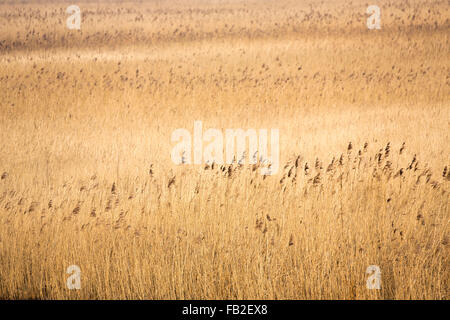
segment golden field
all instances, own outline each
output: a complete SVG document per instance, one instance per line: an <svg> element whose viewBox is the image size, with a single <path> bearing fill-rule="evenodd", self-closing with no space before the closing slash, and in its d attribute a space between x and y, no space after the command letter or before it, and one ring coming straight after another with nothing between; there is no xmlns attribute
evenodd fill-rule
<svg viewBox="0 0 450 320"><path fill-rule="evenodd" d="M381 30L367 29L366 1L298 1L190 0L176 1L94 2L31 1L18 4L0 0L0 298L7 299L449 299L450 207L450 67L449 60L450 8L447 1L376 1L381 10ZM171 159L171 133L180 127L192 131L196 119L206 128L279 128L281 166L277 175L261 176L256 165L174 165ZM81 7L81 30L68 30L66 9L71 3ZM367 266L376 264L381 270L381 290L367 290ZM81 290L69 290L66 285L68 265L81 267Z"/></svg>

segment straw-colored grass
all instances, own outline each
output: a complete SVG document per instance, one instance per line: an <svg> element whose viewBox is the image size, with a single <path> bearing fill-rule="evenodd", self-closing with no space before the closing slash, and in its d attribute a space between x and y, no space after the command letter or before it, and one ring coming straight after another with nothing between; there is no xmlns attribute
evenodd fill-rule
<svg viewBox="0 0 450 320"><path fill-rule="evenodd" d="M82 12L81 32L65 28L67 3L43 1L15 5L0 0L0 298L91 299L449 299L449 182L450 178L449 9L447 1L378 1L382 13L381 30L367 30L366 2L362 1L226 1L188 0L115 3L79 1ZM278 175L264 177L250 165L214 166L176 165L171 162L171 133L179 127L192 131L194 120L201 120L206 128L279 129L281 166ZM382 290L367 290L367 266L378 265L382 273ZM81 290L68 290L66 268L73 264L81 267Z"/></svg>

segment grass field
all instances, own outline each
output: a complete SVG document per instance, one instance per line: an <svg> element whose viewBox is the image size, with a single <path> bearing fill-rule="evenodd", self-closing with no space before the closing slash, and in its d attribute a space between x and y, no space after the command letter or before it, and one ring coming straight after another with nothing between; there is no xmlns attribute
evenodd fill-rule
<svg viewBox="0 0 450 320"><path fill-rule="evenodd" d="M82 1L72 2L42 0L17 3L0 2L0 298L15 299L449 299L450 215L450 74L449 53L450 7L447 1L375 1L381 10L381 30L367 29L366 1L216 0L101 2ZM175 165L171 159L171 133L180 127L191 131L197 119L207 128L280 129L280 170L274 175L262 176L255 165ZM81 7L81 30L68 30L66 9L71 3ZM369 265L378 265L381 271L381 290L369 290L366 286ZM81 290L69 290L66 285L70 264L81 268Z"/></svg>

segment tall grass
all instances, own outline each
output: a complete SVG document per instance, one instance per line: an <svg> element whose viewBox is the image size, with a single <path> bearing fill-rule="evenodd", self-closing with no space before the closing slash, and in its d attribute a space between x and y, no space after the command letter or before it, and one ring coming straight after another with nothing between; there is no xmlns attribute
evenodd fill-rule
<svg viewBox="0 0 450 320"><path fill-rule="evenodd" d="M420 1L378 1L382 14L382 30L367 30L364 2L234 1L214 2L197 0L177 2L79 3L82 13L81 31L66 30L66 3L42 1L15 5L0 3L0 298L53 299L223 299L448 299L449 285L449 86L448 49L449 7L445 1L429 1L425 7ZM194 120L201 120L206 128L279 128L282 166L278 175L264 177L252 166L175 166L170 159L171 132L178 128L192 129ZM367 290L367 266L379 265L382 273L382 290ZM66 268L74 264L81 267L82 289L68 291Z"/></svg>

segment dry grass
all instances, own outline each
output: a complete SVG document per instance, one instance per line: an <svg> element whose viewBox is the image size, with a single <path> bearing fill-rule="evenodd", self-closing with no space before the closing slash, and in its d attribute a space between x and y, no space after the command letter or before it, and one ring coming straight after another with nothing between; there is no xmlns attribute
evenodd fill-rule
<svg viewBox="0 0 450 320"><path fill-rule="evenodd" d="M367 30L365 1L306 2L294 1L215 1L193 0L141 2L118 4L79 2L83 16L81 32L65 29L67 3L0 4L0 298L73 299L77 298L152 299L320 299L449 299L449 123L449 7L447 1L378 1L382 14L382 30ZM282 165L278 175L264 177L248 165L209 169L199 166L174 166L170 160L171 132L179 127L191 130L195 119L212 128L279 128ZM67 290L65 269L74 263L82 269L82 290ZM367 290L365 269L375 263L382 270L382 290Z"/></svg>

